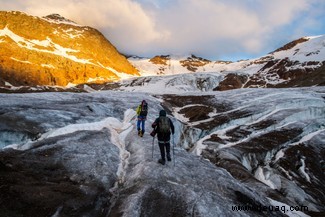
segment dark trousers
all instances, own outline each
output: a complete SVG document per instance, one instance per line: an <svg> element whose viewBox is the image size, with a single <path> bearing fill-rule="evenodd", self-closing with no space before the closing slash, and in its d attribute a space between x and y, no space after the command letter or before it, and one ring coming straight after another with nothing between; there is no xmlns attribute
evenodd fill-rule
<svg viewBox="0 0 325 217"><path fill-rule="evenodd" d="M170 143L168 142L164 143L158 142L159 148L160 148L161 158L163 160L165 160L165 152L166 154L167 152L167 157L170 158ZM165 151L166 149L166 152Z"/></svg>

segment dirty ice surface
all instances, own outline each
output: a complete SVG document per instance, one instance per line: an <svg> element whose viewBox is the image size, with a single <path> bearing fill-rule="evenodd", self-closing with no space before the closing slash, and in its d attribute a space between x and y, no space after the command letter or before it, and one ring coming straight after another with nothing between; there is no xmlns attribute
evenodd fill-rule
<svg viewBox="0 0 325 217"><path fill-rule="evenodd" d="M184 136L184 128L198 124L186 122L186 118L176 120L182 115L175 112L171 117L176 127L176 132L173 137L172 154L173 161L164 166L158 164L159 154L157 143L149 134L151 130L151 125L162 108L160 104L161 98L138 92L126 92L105 91L84 94L66 93L44 93L0 95L1 106L0 113L1 124L0 133L2 151L16 150L23 151L34 149L46 149L50 146L63 146L62 155L73 153L74 148L78 155L73 156L73 160L64 161L66 169L70 171L72 179L78 171L82 171L84 178L88 175L107 187L114 195L110 212L115 213L123 213L123 216L151 216L158 211L174 212L177 216L188 216L192 215L205 216L261 216L265 215L274 216L282 215L305 216L302 212L265 211L260 213L252 211L234 211L234 206L265 206L270 207L275 204L288 205L267 198L265 191L261 191L261 185L251 186L237 180L226 170L211 163L200 156L201 151L205 146L201 137L190 133ZM225 97L224 100L236 100L237 110L249 106L258 106L264 103L263 97L274 96L274 101L268 101L270 108L261 113L256 113L252 121L263 119L278 109L311 106L310 114L305 112L285 119L275 127L279 127L293 123L303 121L304 117L311 116L323 117L324 111L311 109L324 104L323 94L324 89L319 89L309 91L303 90L283 91L263 90L262 95L259 89L246 90L242 92L231 91L224 95L218 94L218 97ZM149 112L146 123L146 132L144 137L138 137L135 127L136 121L135 109L144 98L149 104ZM309 128L300 140L305 140L320 135L320 141L324 141L324 131L322 127L316 131ZM77 146L69 145L71 141L108 131L100 137L78 141L85 142L81 154ZM274 183L267 181L267 177L263 177L261 171L257 170L256 178L274 190ZM188 141L188 137L196 141L192 153L188 152L183 148ZM113 144L118 152L118 162L108 162L114 157L108 157ZM231 127L229 123L215 129L213 133L217 132L222 136L222 130ZM285 102L279 108L275 99L282 99L283 94L291 94L283 99ZM305 175L306 179L311 179L306 172L303 159L300 172ZM311 100L301 101L294 101L295 96L300 95ZM64 145L57 143L45 143L58 138L63 139ZM99 170L91 167L95 161L101 165ZM236 141L220 147L221 148L236 146ZM236 120L236 125L246 124L247 120ZM217 109L210 114L210 118L219 113ZM61 209L57 208L55 215L60 216ZM110 171L104 168L112 163ZM82 133L85 137L78 137L77 133ZM112 185L112 179L106 176L116 177ZM192 95L200 94L192 92L185 94ZM212 91L204 94L214 94ZM279 152L278 160L282 157ZM101 148L98 144L104 144ZM77 176L76 180L82 179ZM90 163L84 160L89 159ZM178 108L168 108L172 110Z"/></svg>

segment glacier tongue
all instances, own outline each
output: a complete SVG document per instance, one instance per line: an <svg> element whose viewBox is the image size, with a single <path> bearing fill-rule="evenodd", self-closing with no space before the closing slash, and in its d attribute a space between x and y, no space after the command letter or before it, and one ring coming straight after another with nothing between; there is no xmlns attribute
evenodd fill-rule
<svg viewBox="0 0 325 217"><path fill-rule="evenodd" d="M3 140L10 141L3 144L8 146L0 151L0 193L6 199L0 206L3 214L8 216L38 214L38 216L172 216L270 216L293 215L304 216L311 211L320 213L324 211L319 193L324 190L321 159L324 159L323 146L325 142L324 120L325 90L320 87L305 89L256 89L238 90L223 92L191 93L176 95L163 95L149 96L145 93L104 91L84 94L62 93L18 94L12 95L0 94L1 107L0 112L0 130ZM164 167L156 162L160 157L156 140L149 136L150 126L162 108L175 116L171 118L175 124L176 132L173 138L175 156ZM135 109L144 98L149 105L145 137L138 137L135 128ZM290 206L299 207L306 206L310 210L298 210L287 212ZM34 136L24 140L19 136L29 131ZM5 134L13 131L18 134Z"/></svg>

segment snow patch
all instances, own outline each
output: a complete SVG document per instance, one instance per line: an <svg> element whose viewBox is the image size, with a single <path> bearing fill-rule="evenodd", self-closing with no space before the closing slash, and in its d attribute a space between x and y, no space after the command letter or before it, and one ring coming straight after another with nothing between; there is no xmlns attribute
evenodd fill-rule
<svg viewBox="0 0 325 217"><path fill-rule="evenodd" d="M62 56L73 61L85 64L94 64L89 61L91 60L84 59L80 59L77 57L70 54L71 53L76 53L80 51L69 48L63 47L60 45L56 44L48 37L47 36L46 40L39 41L41 40L29 40L22 37L18 35L13 32L6 26L4 29L0 30L0 36L7 36L13 40L20 47L41 52L54 54L55 55ZM42 47L44 48L39 48Z"/></svg>
<svg viewBox="0 0 325 217"><path fill-rule="evenodd" d="M15 60L15 61L28 64L33 64L29 61L25 61L17 59L13 57L10 57L10 59Z"/></svg>
<svg viewBox="0 0 325 217"><path fill-rule="evenodd" d="M276 188L274 184L269 178L269 174L265 173L262 167L260 165L256 170L255 174L254 175L255 178L267 185L271 188L273 189L277 189Z"/></svg>
<svg viewBox="0 0 325 217"><path fill-rule="evenodd" d="M284 155L284 152L282 148L281 150L280 150L276 153L274 163L281 159Z"/></svg>
<svg viewBox="0 0 325 217"><path fill-rule="evenodd" d="M51 68L56 68L51 64L41 64L42 67Z"/></svg>
<svg viewBox="0 0 325 217"><path fill-rule="evenodd" d="M306 167L305 162L305 157L302 156L300 159L300 163L301 165L298 169L298 170L300 174L306 181L311 182L310 179L310 178L306 171L305 172Z"/></svg>

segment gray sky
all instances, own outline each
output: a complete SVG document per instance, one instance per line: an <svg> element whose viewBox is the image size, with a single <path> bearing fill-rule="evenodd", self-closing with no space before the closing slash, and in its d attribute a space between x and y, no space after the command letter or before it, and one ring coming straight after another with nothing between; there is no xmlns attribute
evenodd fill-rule
<svg viewBox="0 0 325 217"><path fill-rule="evenodd" d="M244 59L262 56L295 39L305 36L325 34L325 0L192 0L0 0L1 10L19 10L35 16L45 16L53 13L57 13L82 25L88 25L101 31L111 43L115 45L120 52L127 54L149 57L162 54L184 55L193 54L212 60L233 60Z"/></svg>

